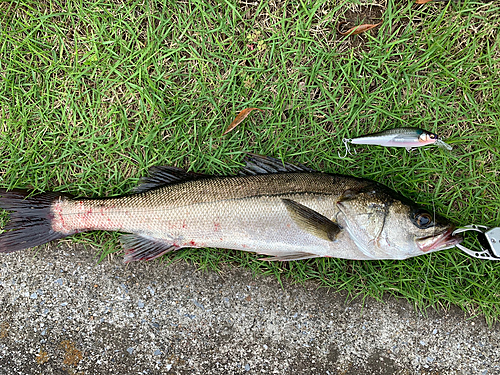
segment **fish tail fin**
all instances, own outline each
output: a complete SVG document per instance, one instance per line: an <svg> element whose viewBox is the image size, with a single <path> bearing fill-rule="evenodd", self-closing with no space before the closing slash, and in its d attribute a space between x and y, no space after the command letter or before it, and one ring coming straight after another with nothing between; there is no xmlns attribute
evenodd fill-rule
<svg viewBox="0 0 500 375"><path fill-rule="evenodd" d="M53 230L51 223L53 216L51 211L51 207L54 202L62 198L69 198L69 195L63 195L59 193L48 192L35 195L30 195L30 191L17 189L9 191L0 188L0 209L10 213L10 218L5 226L1 228L0 239L0 253L8 253L41 245L49 242L53 240L65 237L72 233L63 233Z"/></svg>

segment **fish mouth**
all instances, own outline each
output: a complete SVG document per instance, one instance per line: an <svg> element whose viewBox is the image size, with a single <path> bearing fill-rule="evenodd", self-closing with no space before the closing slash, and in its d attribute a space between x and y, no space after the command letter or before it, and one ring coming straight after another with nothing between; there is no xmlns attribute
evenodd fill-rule
<svg viewBox="0 0 500 375"><path fill-rule="evenodd" d="M418 247L425 253L434 250L442 250L454 247L455 246L463 241L462 237L457 235L453 236L452 234L455 228L456 227L452 226L451 227L437 235L433 235L417 239L417 243Z"/></svg>

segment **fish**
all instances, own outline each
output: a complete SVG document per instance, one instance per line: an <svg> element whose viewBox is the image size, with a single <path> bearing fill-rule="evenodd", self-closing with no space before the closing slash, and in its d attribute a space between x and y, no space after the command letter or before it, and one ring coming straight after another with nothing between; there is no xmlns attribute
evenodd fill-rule
<svg viewBox="0 0 500 375"><path fill-rule="evenodd" d="M440 139L437 134L418 128L396 128L351 139L346 138L343 141L346 147L347 152L350 152L348 145L348 143L354 144L377 145L388 147L405 147L408 152L415 148L434 144L449 151L452 147Z"/></svg>
<svg viewBox="0 0 500 375"><path fill-rule="evenodd" d="M124 196L90 199L74 197L68 193L50 192L34 194L28 190L0 190L0 207L11 215L0 236L0 253L8 253L37 246L78 233L97 230L122 232L120 239L124 252L124 261L152 260L166 253L185 247L230 249L252 252L267 256L261 259L272 261L288 261L322 257L330 257L360 260L389 259L405 259L453 247L462 241L462 237L452 235L455 226L447 220L410 201L384 185L367 179L315 171L303 165L296 165L268 157L248 154L238 176L213 176L188 172L184 169L168 166L153 167L132 193Z"/></svg>

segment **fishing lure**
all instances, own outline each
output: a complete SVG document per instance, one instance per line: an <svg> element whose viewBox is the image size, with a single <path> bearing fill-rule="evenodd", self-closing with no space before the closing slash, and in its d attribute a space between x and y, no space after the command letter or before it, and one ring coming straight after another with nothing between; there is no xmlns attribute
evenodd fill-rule
<svg viewBox="0 0 500 375"><path fill-rule="evenodd" d="M408 152L415 148L434 144L440 147L449 150L453 148L441 140L436 134L417 128L396 128L360 137L349 139L343 139L343 142L346 148L346 153L343 157L347 157L347 153L351 154L349 144L357 144L378 145L388 147L405 147Z"/></svg>

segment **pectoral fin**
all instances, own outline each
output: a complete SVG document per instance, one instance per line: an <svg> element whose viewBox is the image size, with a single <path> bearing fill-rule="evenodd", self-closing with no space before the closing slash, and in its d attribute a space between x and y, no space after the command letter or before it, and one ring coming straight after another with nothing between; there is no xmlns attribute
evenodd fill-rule
<svg viewBox="0 0 500 375"><path fill-rule="evenodd" d="M321 214L301 204L289 199L282 199L291 217L298 226L305 231L328 241L334 241L341 229L340 226Z"/></svg>

